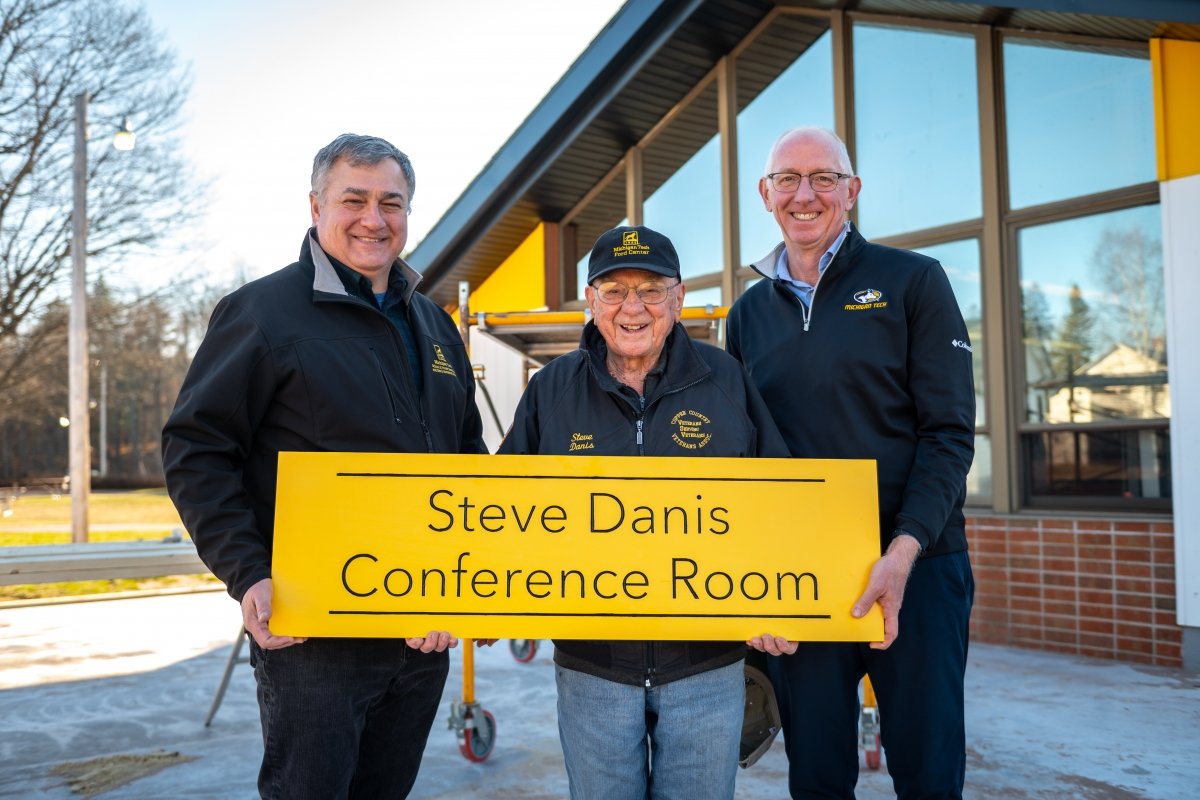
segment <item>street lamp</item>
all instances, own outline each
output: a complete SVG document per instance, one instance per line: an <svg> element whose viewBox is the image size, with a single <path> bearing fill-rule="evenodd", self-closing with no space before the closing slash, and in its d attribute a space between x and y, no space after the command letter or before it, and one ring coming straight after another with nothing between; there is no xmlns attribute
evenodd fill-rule
<svg viewBox="0 0 1200 800"><path fill-rule="evenodd" d="M89 447L90 435L88 400L88 350L86 265L87 215L87 115L89 95L84 92L75 95L72 239L72 287L69 318L69 469L72 515L72 542L86 542L88 538L88 501L91 483ZM126 116L112 142L118 150L131 150L134 145L135 135Z"/></svg>

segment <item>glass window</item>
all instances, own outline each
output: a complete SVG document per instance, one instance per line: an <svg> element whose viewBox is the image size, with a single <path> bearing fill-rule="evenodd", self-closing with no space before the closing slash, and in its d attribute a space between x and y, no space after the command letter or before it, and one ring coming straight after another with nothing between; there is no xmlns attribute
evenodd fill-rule
<svg viewBox="0 0 1200 800"><path fill-rule="evenodd" d="M858 203L859 227L871 239L979 217L982 213L979 118L974 37L965 35L869 25L854 25L854 101L856 125L857 173L862 176L863 190Z"/></svg>
<svg viewBox="0 0 1200 800"><path fill-rule="evenodd" d="M1165 300L1158 205L1149 205L1021 229L1018 239L1026 392L1025 420L1036 423L1100 423L1125 420L1170 418L1165 339Z"/></svg>
<svg viewBox="0 0 1200 800"><path fill-rule="evenodd" d="M976 500L976 504L986 503L991 496L992 491L991 478L991 445L990 436L983 434L977 434L975 438L975 449L973 462L967 477L967 492L969 501Z"/></svg>
<svg viewBox="0 0 1200 800"><path fill-rule="evenodd" d="M771 148L780 135L788 129L804 125L815 125L832 129L834 125L831 37L826 31L738 114L737 123L738 190L741 264L747 265L765 256L781 239L779 230L772 215L766 211L757 187Z"/></svg>
<svg viewBox="0 0 1200 800"><path fill-rule="evenodd" d="M1021 438L1024 451L1026 498L1050 498L1062 496L1077 498L1113 498L1167 501L1171 496L1170 441L1169 430L1165 428L1112 430L1072 429L1023 434Z"/></svg>
<svg viewBox="0 0 1200 800"><path fill-rule="evenodd" d="M1156 173L1151 68L1147 57L1133 54L1120 55L1010 39L1004 45L1005 112L1011 208L1020 208L1154 180Z"/></svg>
<svg viewBox="0 0 1200 800"><path fill-rule="evenodd" d="M722 305L721 291L721 287L715 286L693 290L690 289L686 291L684 302L684 307L701 307L709 305L716 307Z"/></svg>
<svg viewBox="0 0 1200 800"><path fill-rule="evenodd" d="M722 271L722 202L718 136L714 136L681 167L671 175L643 204L644 224L670 238L680 258L681 271L684 278Z"/></svg>
<svg viewBox="0 0 1200 800"><path fill-rule="evenodd" d="M966 324L972 347L976 403L976 425L986 424L983 357L984 351L982 309L982 288L980 266L980 249L978 240L975 238L918 248L913 250L939 260L948 277Z"/></svg>

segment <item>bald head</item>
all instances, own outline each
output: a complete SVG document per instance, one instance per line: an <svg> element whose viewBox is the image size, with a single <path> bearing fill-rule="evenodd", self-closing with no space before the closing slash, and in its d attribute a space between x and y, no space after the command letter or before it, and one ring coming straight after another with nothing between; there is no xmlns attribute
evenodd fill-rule
<svg viewBox="0 0 1200 800"><path fill-rule="evenodd" d="M834 155L837 163L827 165L840 172L853 175L853 170L845 143L831 130L817 126L802 126L787 131L778 138L772 147L767 159L764 175L780 169L776 164L778 153L793 144L801 141L820 142L826 145Z"/></svg>

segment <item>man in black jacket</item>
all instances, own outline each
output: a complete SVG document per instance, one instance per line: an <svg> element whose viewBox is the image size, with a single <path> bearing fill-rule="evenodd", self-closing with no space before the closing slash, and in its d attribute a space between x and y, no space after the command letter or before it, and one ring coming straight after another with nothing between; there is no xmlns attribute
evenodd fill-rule
<svg viewBox="0 0 1200 800"><path fill-rule="evenodd" d="M236 290L219 302L163 433L164 468L169 492L203 560L241 605L256 676L264 743L258 790L269 798L404 797L413 785L448 670L448 649L457 643L445 630L405 641L381 639L298 639L271 633L271 560L278 453L287 451L483 453L482 426L474 400L473 372L457 329L440 307L415 291L420 276L401 260L415 178L409 158L381 138L343 134L321 150L314 160L310 198L313 226L304 238L298 262Z"/></svg>
<svg viewBox="0 0 1200 800"><path fill-rule="evenodd" d="M781 707L793 798L852 798L858 772L856 743L857 687L864 673L869 674L877 696L888 768L899 798L961 798L965 767L963 687L974 585L967 553L963 509L967 473L972 462L975 413L970 342L946 273L933 258L868 243L847 220L861 187L843 143L828 130L803 128L785 133L774 145L759 187L766 209L773 214L785 240L753 267L765 277L735 303L728 320L728 350L744 364L768 405L794 457L876 459L879 485L881 558L871 568L867 587L850 612L860 618L877 601L884 614L884 641L870 644L794 643L763 636L752 644L772 655L771 673Z"/></svg>
<svg viewBox="0 0 1200 800"><path fill-rule="evenodd" d="M579 349L555 359L534 375L517 408L513 425L498 451L503 454L729 457L788 456L764 403L739 364L715 346L693 342L679 323L684 294L677 254L668 238L644 226L615 228L601 235L590 254L586 297L594 318L584 328ZM733 794L744 708L744 642L554 640L559 726L572 800L637 800L686 797L690 800L728 800Z"/></svg>

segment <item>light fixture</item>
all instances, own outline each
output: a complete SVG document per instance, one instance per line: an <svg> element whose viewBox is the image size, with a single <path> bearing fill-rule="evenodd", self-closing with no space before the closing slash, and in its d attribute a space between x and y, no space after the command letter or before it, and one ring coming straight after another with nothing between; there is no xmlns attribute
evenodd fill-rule
<svg viewBox="0 0 1200 800"><path fill-rule="evenodd" d="M128 115L123 118L121 126L118 131L114 134L113 141L114 148L120 151L128 151L134 149L136 141L136 135L132 128Z"/></svg>

